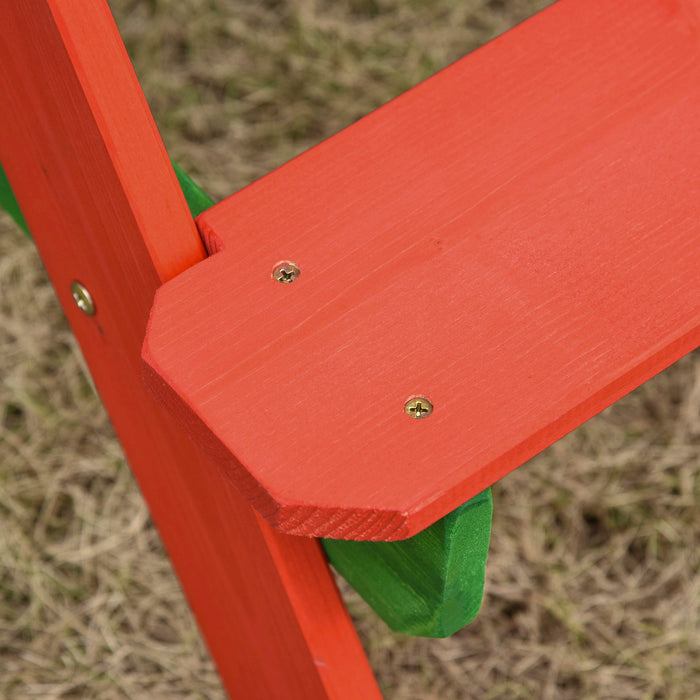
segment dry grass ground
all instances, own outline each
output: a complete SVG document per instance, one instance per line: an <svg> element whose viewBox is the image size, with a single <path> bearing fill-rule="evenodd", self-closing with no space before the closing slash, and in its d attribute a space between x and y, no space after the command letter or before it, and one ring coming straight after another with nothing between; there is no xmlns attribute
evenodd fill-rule
<svg viewBox="0 0 700 700"><path fill-rule="evenodd" d="M700 355L695 352L495 486L495 514L485 604L475 623L448 640L410 639L393 634L349 591L348 602L386 698L693 700L700 697L700 564L698 511L700 452ZM223 692L167 560L32 245L4 217L0 216L0 698L223 698ZM225 196L546 5L547 0L259 0L247 3L222 0L111 0L112 7L172 156L216 197Z"/></svg>

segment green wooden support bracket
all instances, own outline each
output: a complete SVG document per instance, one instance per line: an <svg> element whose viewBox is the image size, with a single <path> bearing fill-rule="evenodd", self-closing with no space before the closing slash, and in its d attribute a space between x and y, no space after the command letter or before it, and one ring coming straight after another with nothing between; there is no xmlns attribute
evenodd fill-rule
<svg viewBox="0 0 700 700"><path fill-rule="evenodd" d="M0 163L0 207L6 210L9 214L28 236L29 234L28 227L16 200L10 185Z"/></svg>
<svg viewBox="0 0 700 700"><path fill-rule="evenodd" d="M194 218L213 205L214 201L202 191L200 187L176 164L172 163L177 178L191 213Z"/></svg>
<svg viewBox="0 0 700 700"><path fill-rule="evenodd" d="M446 637L471 622L478 612L482 602L492 517L492 500L490 488L481 493L425 530L406 540L394 542L363 542L336 540L321 540L332 565L392 629L405 634L429 637ZM172 164L193 218L215 203L177 165ZM0 204L29 236L29 230L4 173L0 166Z"/></svg>
<svg viewBox="0 0 700 700"><path fill-rule="evenodd" d="M447 637L473 620L480 608L482 602L492 517L491 489L487 489L425 530L408 539L394 542L361 542L324 539L323 545L333 566L392 629L405 634L428 637Z"/></svg>

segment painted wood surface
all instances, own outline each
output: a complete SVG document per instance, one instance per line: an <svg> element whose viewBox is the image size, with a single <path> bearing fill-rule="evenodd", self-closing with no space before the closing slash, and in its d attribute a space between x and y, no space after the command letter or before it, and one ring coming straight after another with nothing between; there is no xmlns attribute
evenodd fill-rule
<svg viewBox="0 0 700 700"><path fill-rule="evenodd" d="M179 184L193 218L197 216L215 203L176 163L172 163Z"/></svg>
<svg viewBox="0 0 700 700"><path fill-rule="evenodd" d="M370 605L391 628L403 634L428 637L448 637L472 621L480 609L483 596L493 508L490 488L411 538L395 542L364 542L324 539L323 545L334 567Z"/></svg>
<svg viewBox="0 0 700 700"><path fill-rule="evenodd" d="M25 221L18 204L14 196L12 189L0 164L0 208L4 209L9 214L25 233L29 234L28 228Z"/></svg>
<svg viewBox="0 0 700 700"><path fill-rule="evenodd" d="M204 456L142 385L140 349L155 288L205 256L200 240L105 2L71 0L0 2L0 159L140 485L231 698L379 698L379 692L318 542L275 533L245 502L216 463ZM76 278L89 288L98 310L92 319L80 313L70 297L69 284Z"/></svg>
<svg viewBox="0 0 700 700"><path fill-rule="evenodd" d="M418 534L408 539L394 542L360 542L345 540L320 540L334 568L394 631L408 635L428 637L447 637L470 623L479 611L483 597L493 511L491 491L487 489ZM192 215L197 216L214 203L181 168L172 164Z"/></svg>
<svg viewBox="0 0 700 700"><path fill-rule="evenodd" d="M189 434L221 463L244 495L272 525L289 533L351 539L392 540L417 533L697 346L700 338L700 13L698 0L561 0L542 13L200 216L197 222L212 256L159 289L144 350L149 385ZM435 405L432 415L416 421L403 412L406 400L423 395ZM292 284L279 284L270 275L278 261L295 261L302 273Z"/></svg>
<svg viewBox="0 0 700 700"><path fill-rule="evenodd" d="M410 635L430 637L446 637L471 622L478 612L483 596L492 514L491 490L487 490L414 537L393 543L358 542L343 540L321 540L324 549L334 567L373 608L378 615L395 631ZM214 203L181 168L172 164L191 213L196 216ZM0 168L0 206L11 214L19 211L18 225L22 226L21 213L4 174Z"/></svg>

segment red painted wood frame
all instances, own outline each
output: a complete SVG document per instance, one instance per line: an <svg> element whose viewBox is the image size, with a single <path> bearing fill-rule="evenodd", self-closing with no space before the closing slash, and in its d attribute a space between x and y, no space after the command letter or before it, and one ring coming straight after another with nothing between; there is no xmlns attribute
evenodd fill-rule
<svg viewBox="0 0 700 700"><path fill-rule="evenodd" d="M200 262L204 254L140 91L105 5L74 0L6 3L0 10L0 86L9 103L0 113L0 156L57 290L230 693L235 697L372 697L379 694L316 542L276 534L230 489L222 464L205 457L142 388L138 352L156 287ZM654 143L655 158L644 160L635 182L665 193L663 199L637 199L649 205L634 221L669 235L656 246L660 257L678 259L679 288L670 277L661 285L674 299L671 331L648 357L606 385L606 401L612 400L698 343L698 287L692 275L698 260L697 104L700 6L696 0L602 0L598 3L564 0L547 11L539 44L518 43L530 23L479 55L475 64L487 69L505 61L513 67L508 79L515 90L533 67L525 58L534 51L540 63L555 62L562 45L579 31L601 31L601 54L587 51L588 75L555 71L546 92L551 105L533 123L522 156L549 144L546 158L532 158L529 171L498 186L506 212L519 212L551 167L555 169L590 137L603 146L600 155L609 170L634 162L634 148L625 152L625 118L637 108L664 128L674 159L634 120L637 147ZM277 173L205 217L211 242L241 202L255 204L281 176ZM503 120L480 118L477 104L475 127L506 143L517 142L519 124L509 119L504 102ZM593 228L610 215L628 226L631 202L605 198L586 213ZM71 302L68 284L77 277L94 293L98 311L94 319L83 316ZM486 147L471 178L475 189L492 187L499 170ZM427 524L452 504L456 492L447 491L402 533ZM557 149L557 117L576 119L577 141ZM601 101L606 85L631 92L623 110L605 111L620 95ZM552 205L568 194L571 207L583 211L587 193L577 190L575 177ZM550 441L572 426L571 421L543 426L541 436ZM396 201L380 199L371 216L395 216ZM567 417L583 421L598 404L590 400ZM272 245L275 209L265 237L250 242ZM493 373L503 392L517 380ZM603 138L611 119L619 128L617 139ZM635 255L619 260L634 278ZM542 445L535 439L520 449L519 458ZM643 65L638 62L645 38L652 43ZM446 84L445 73L419 95ZM367 535L360 523L343 534ZM484 487L492 474L473 481L472 488ZM449 173L454 153L440 155ZM382 130L382 111L368 122ZM318 150L331 153L346 136ZM565 111L569 100L580 100L580 109ZM671 178L676 188L653 187ZM497 469L513 467L513 453ZM290 166L302 170L315 156ZM582 94L581 84L588 76L591 88ZM522 94L514 105L526 106L528 96ZM372 536L398 534L388 527ZM581 273L571 258L567 270ZM518 148L507 157L517 165ZM326 249L314 264L321 270ZM349 164L330 160L339 171ZM561 310L549 321L562 323ZM685 197L670 197L680 187ZM546 98L536 90L530 100ZM447 212L442 225L454 222ZM526 372L517 382L532 381ZM637 331L627 323L625 334Z"/></svg>
<svg viewBox="0 0 700 700"><path fill-rule="evenodd" d="M351 539L401 539L419 532L696 347L700 341L700 6L699 0L561 0L554 6L205 212L196 220L212 255L162 287L157 294L144 348L148 382L192 435L213 454L250 501L276 527L292 534ZM295 283L280 285L271 278L273 267L284 258L298 263L302 273ZM413 395L429 397L435 411L418 422L404 414L405 402Z"/></svg>
<svg viewBox="0 0 700 700"><path fill-rule="evenodd" d="M317 541L275 533L244 501L216 463L205 456L152 397L142 384L140 352L155 288L204 257L204 251L151 116L107 6L102 0L14 0L0 4L0 158L42 257L210 649L231 698L376 698L380 694L347 612ZM85 316L72 301L69 284L77 279L90 290L98 310L94 317Z"/></svg>

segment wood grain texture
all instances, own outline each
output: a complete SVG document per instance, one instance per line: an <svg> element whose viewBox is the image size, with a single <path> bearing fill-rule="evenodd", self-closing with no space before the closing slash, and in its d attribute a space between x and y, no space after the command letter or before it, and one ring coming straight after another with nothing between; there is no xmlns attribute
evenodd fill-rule
<svg viewBox="0 0 700 700"><path fill-rule="evenodd" d="M489 488L412 538L396 542L362 542L326 539L321 542L330 562L335 569L394 631L408 635L428 637L447 637L470 623L479 611L483 597L493 509L491 493ZM180 185L193 217L198 215L213 205L212 201L182 169L172 163Z"/></svg>
<svg viewBox="0 0 700 700"><path fill-rule="evenodd" d="M403 634L428 637L448 637L472 621L480 609L484 590L486 565L490 536L492 513L491 490L487 489L425 530L408 539L395 542L364 542L324 539L323 545L331 563L392 629Z"/></svg>
<svg viewBox="0 0 700 700"><path fill-rule="evenodd" d="M90 368L231 698L372 698L380 696L353 627L317 541L278 534L249 507L216 464L199 450L142 385L140 351L152 298L159 284L204 257L204 250L105 2L72 0L0 2L0 159ZM88 319L72 302L68 286L74 278L83 281L96 301L97 315Z"/></svg>
<svg viewBox="0 0 700 700"><path fill-rule="evenodd" d="M352 539L399 539L417 533L697 346L700 335L700 4L697 0L564 0L203 214L197 222L213 256L162 287L156 298L144 351L149 384L191 435L222 463L247 499L275 526L290 533ZM404 401L417 394L429 397L436 407L431 417L416 422L403 414ZM302 276L292 284L280 285L270 278L273 266L282 259L299 263Z"/></svg>
<svg viewBox="0 0 700 700"><path fill-rule="evenodd" d="M410 635L430 637L446 637L468 624L478 613L483 595L492 513L491 490L487 490L414 537L398 542L358 542L342 540L322 540L324 549L334 567L373 608L378 615L395 631ZM174 169L191 213L194 217L211 206L214 202L173 162ZM19 212L19 208L0 168L0 205L10 213ZM21 211L17 223L22 224Z"/></svg>

